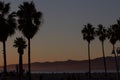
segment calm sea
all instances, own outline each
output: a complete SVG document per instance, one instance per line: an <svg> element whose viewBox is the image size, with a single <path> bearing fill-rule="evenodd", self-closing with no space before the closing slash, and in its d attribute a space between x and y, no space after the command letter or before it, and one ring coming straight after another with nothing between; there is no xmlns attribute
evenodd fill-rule
<svg viewBox="0 0 120 80"><path fill-rule="evenodd" d="M32 71L32 73L87 73L89 71ZM105 71L101 70L93 70L92 73L103 73ZM116 71L114 70L109 70L108 73L116 73Z"/></svg>

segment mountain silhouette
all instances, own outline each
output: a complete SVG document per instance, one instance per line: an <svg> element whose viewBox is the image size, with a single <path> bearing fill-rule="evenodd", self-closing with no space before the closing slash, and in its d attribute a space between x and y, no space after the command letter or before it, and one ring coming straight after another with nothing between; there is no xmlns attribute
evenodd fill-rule
<svg viewBox="0 0 120 80"><path fill-rule="evenodd" d="M68 60L66 61L62 61L48 62L35 62L31 63L32 72L33 71L38 71L45 72L43 71L48 72L55 72L59 71L60 72L79 72L83 71L87 72L88 71L88 67L89 63L88 65L88 60L80 60L82 61L74 60ZM104 67L103 58L101 57L97 58L91 60L91 65L92 71L100 70L101 72L101 70L104 71ZM110 56L108 56L107 58L106 56L107 68L110 72L111 71L116 70L115 61L114 57ZM16 65L14 64L10 65L7 66L8 70L16 70ZM27 70L27 64L24 64L24 69ZM120 67L120 55L118 58L119 65ZM1 70L3 68L1 67L0 67Z"/></svg>

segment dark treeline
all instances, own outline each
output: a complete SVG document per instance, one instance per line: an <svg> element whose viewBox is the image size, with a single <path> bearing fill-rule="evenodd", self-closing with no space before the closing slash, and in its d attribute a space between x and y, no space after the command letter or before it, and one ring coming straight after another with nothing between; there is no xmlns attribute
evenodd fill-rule
<svg viewBox="0 0 120 80"><path fill-rule="evenodd" d="M110 25L111 26L107 28L105 27L101 24L98 25L96 29L96 27L93 27L93 25L89 23L86 25L84 25L84 27L82 31L81 31L83 35L83 39L87 41L88 43L88 54L89 68L89 77L91 80L91 62L90 49L90 45L91 41L95 39L95 37L98 37L100 42L101 42L102 51L103 55L104 68L105 72L105 76L107 77L107 69L106 60L104 48L104 42L107 38L112 45L113 46L113 50L111 50L111 51L114 56L116 64L117 78L117 80L119 80L119 67L117 59L118 55L119 53L120 55L120 50L119 46L116 50L115 47L115 45L117 41L120 41L120 19L118 19L116 24Z"/></svg>
<svg viewBox="0 0 120 80"><path fill-rule="evenodd" d="M6 80L6 78L8 74L7 68L6 49L6 42L9 36L10 38L14 33L15 35L16 30L18 30L22 32L23 36L27 39L28 43L27 45L26 42L23 38L19 37L14 41L14 47L17 47L18 48L19 58L19 80L22 80L22 72L23 74L22 65L22 58L23 50L28 44L28 79L31 80L31 67L30 62L31 64L31 59L29 58L31 58L30 54L31 54L30 50L31 48L30 46L31 40L38 31L40 26L42 23L42 12L36 10L34 3L32 1L30 2L24 2L18 6L18 11L15 11L11 12L10 10L11 6L10 8L10 3L7 3L0 1L0 40L3 44L3 57L4 65L3 72L4 80Z"/></svg>

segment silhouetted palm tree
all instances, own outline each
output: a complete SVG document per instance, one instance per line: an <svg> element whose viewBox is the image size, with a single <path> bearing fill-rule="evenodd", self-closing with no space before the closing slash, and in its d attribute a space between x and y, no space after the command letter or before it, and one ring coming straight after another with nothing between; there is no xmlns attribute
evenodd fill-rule
<svg viewBox="0 0 120 80"><path fill-rule="evenodd" d="M105 26L104 28L102 24L99 24L97 29L96 33L99 38L100 42L101 40L102 46L103 57L104 63L105 75L106 77L107 75L107 70L106 61L104 49L104 41L106 40L107 36L107 29L106 31Z"/></svg>
<svg viewBox="0 0 120 80"><path fill-rule="evenodd" d="M118 28L117 31L117 35L120 42L120 17L117 21Z"/></svg>
<svg viewBox="0 0 120 80"><path fill-rule="evenodd" d="M17 48L18 48L19 58L19 80L22 80L23 72L23 67L22 56L24 52L24 48L25 49L27 45L26 46L26 42L21 36L20 38L16 38L15 42L14 40L14 45L13 46Z"/></svg>
<svg viewBox="0 0 120 80"><path fill-rule="evenodd" d="M9 13L10 9L10 4L9 3L5 4L5 3L0 1L0 40L3 44L3 50L4 64L4 72L6 76L7 70L7 66L6 68L7 63L6 58L6 44L7 38L15 33L16 25L16 21L14 17L16 15L13 13Z"/></svg>
<svg viewBox="0 0 120 80"><path fill-rule="evenodd" d="M17 11L17 15L19 19L18 20L19 26L18 27L21 32L22 30L23 35L27 38L28 42L28 66L29 80L31 80L31 68L30 61L31 63L30 59L31 61L30 57L31 59L30 52L30 46L31 40L38 31L41 23L42 17L42 13L37 11L35 7L33 2L27 3L29 2L24 2L23 4L19 6L19 10Z"/></svg>
<svg viewBox="0 0 120 80"><path fill-rule="evenodd" d="M116 66L117 76L120 76L119 75L119 68L116 55L115 49L115 45L118 39L117 33L118 35L117 31L118 29L118 25L116 24L115 24L111 26L110 27L108 30L108 37L110 42L113 46L113 49L112 54L114 54L115 62L116 62ZM118 77L118 78L119 78L120 77Z"/></svg>
<svg viewBox="0 0 120 80"><path fill-rule="evenodd" d="M117 33L118 39L120 43L120 17L117 21L118 26ZM117 56L119 56L120 52L120 47L118 47L117 50Z"/></svg>
<svg viewBox="0 0 120 80"><path fill-rule="evenodd" d="M88 43L88 53L89 67L89 79L91 79L91 64L90 51L90 43L93 39L94 41L95 32L95 28L89 23L86 25L85 25L82 31L83 37L83 39L87 41Z"/></svg>

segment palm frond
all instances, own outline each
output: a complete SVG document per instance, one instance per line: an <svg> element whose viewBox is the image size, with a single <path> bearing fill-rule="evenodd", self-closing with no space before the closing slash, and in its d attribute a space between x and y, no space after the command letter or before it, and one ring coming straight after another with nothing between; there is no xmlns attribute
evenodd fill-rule
<svg viewBox="0 0 120 80"><path fill-rule="evenodd" d="M96 29L96 34L99 38L99 40L103 42L105 39L106 41L107 35L107 29L105 29L105 27L101 24L99 24L97 30Z"/></svg>
<svg viewBox="0 0 120 80"><path fill-rule="evenodd" d="M10 3L6 3L8 4L4 4L3 14L8 14L10 9Z"/></svg>
<svg viewBox="0 0 120 80"><path fill-rule="evenodd" d="M14 39L14 43L13 47L19 48L23 48L22 49L26 48L27 44L26 46L26 42L22 37L18 37L18 39L17 37L15 41Z"/></svg>
<svg viewBox="0 0 120 80"><path fill-rule="evenodd" d="M119 31L119 26L116 24L112 25L111 25L108 30L108 37L111 43L114 44L116 43L119 38L118 39L119 33L118 35Z"/></svg>
<svg viewBox="0 0 120 80"><path fill-rule="evenodd" d="M42 13L37 11L33 2L29 3L30 2L25 2L19 6L19 10L17 11L18 21L19 24L18 27L19 30L22 31L23 35L27 38L29 39L33 38L34 35L38 32L40 25L42 22L41 21L42 17Z"/></svg>
<svg viewBox="0 0 120 80"><path fill-rule="evenodd" d="M89 22L86 26L85 24L84 27L82 31L83 37L83 39L88 41L89 42L92 40L94 40L95 33L95 29Z"/></svg>

